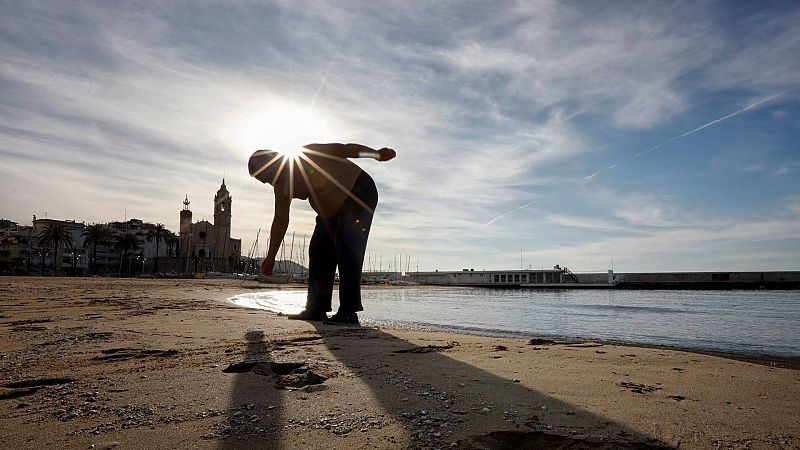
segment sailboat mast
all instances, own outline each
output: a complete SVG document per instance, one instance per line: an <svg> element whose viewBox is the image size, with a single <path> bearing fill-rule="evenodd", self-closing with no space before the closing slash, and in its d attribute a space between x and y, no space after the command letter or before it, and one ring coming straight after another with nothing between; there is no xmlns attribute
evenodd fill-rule
<svg viewBox="0 0 800 450"><path fill-rule="evenodd" d="M293 255L295 236L295 232L293 231L292 235L289 259L288 266L289 264L289 270L288 268L290 275L293 271Z"/></svg>
<svg viewBox="0 0 800 450"><path fill-rule="evenodd" d="M306 252L306 235L304 232L303 239L302 249L301 260L301 273L305 275L306 264L306 260L305 256Z"/></svg>

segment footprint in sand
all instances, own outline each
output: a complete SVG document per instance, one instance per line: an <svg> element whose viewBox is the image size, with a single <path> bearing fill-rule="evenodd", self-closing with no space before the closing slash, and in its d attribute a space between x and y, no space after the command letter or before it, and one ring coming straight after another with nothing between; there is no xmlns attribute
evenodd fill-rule
<svg viewBox="0 0 800 450"><path fill-rule="evenodd" d="M259 375L272 377L275 381L277 388L302 388L308 386L322 385L328 378L314 372L302 362L275 362L253 361L246 361L231 364L222 371L225 373L246 373L251 372Z"/></svg>

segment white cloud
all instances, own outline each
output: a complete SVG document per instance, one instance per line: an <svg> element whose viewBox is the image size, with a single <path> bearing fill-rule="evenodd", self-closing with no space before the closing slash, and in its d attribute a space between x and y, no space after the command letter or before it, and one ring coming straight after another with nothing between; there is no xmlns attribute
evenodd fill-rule
<svg viewBox="0 0 800 450"><path fill-rule="evenodd" d="M593 217L587 217L571 216L567 215L550 213L545 215L545 220L550 223L557 226L575 228L596 231L635 234L641 234L645 232L635 227L627 225L622 225L614 221Z"/></svg>
<svg viewBox="0 0 800 450"><path fill-rule="evenodd" d="M775 175L784 176L789 175L795 172L800 164L800 163L793 161L787 161L778 165L778 166L774 171Z"/></svg>
<svg viewBox="0 0 800 450"><path fill-rule="evenodd" d="M730 38L736 40L742 44L720 49L720 57L712 64L707 67L708 77L705 83L717 89L724 87L739 89L745 88L770 93L774 91L795 88L800 81L800 60L790 55L796 55L800 50L800 9L794 8L780 12L766 7L764 10L749 17L740 24L741 28L729 30Z"/></svg>
<svg viewBox="0 0 800 450"><path fill-rule="evenodd" d="M717 270L784 270L788 267L796 267L791 254L783 253L781 258L768 259L757 257L752 248L753 243L763 247L766 243L800 239L800 229L796 225L796 220L775 220L743 222L710 228L694 227L652 230L643 235L632 236L623 233L617 237L539 251L527 252L529 258L546 261L559 261L573 269L579 271L603 269L591 265L608 264L611 258L615 259L617 270L623 272L656 271Z"/></svg>
<svg viewBox="0 0 800 450"><path fill-rule="evenodd" d="M711 219L702 221L685 212L676 196L614 191L594 181L592 187L577 182L599 145L577 119L591 120L594 128L625 132L658 126L695 106L695 96L724 87L764 91L796 82L796 23L787 18L752 21L754 28L776 32L742 43L716 21L714 4L582 4L544 1L503 4L319 4L239 2L220 7L210 2L192 8L156 3L125 7L32 4L14 7L0 24L10 37L0 44L4 101L0 108L0 152L7 167L0 167L0 192L28 180L41 188L23 199L5 194L2 202L18 220L26 220L36 207L77 219L102 220L124 205L131 213L175 228L181 200L189 192L196 218L211 216L210 200L224 172L234 199L234 234L244 238L247 249L258 227L267 228L272 206L270 190L249 178L244 165L252 149L245 146L240 123L268 104L281 103L335 118L335 139L398 148L398 158L390 163L359 162L376 180L382 192L370 249L387 253L417 247L427 260L459 268L465 259L499 260L516 244L501 241L507 236L525 236L529 246L545 247L547 237L532 239L532 220L604 234L672 236L691 243L690 233L730 226ZM595 236L566 254L591 261L617 241ZM314 213L301 205L293 206L293 230L311 231ZM612 207L597 214L571 209L571 204L607 205ZM536 208L523 208L486 227L487 222L539 198ZM775 174L792 174L795 166L787 162L775 167Z"/></svg>
<svg viewBox="0 0 800 450"><path fill-rule="evenodd" d="M665 8L664 14L641 7L633 6L624 11L612 7L587 19L592 7L572 8L561 3L539 2L508 11L498 19L513 24L506 33L477 36L478 41L460 35L462 42L440 52L445 59L466 73L466 77L483 78L493 71L509 79L503 93L510 96L520 96L539 107L567 102L577 104L579 108L595 111L610 109L617 125L629 127L650 127L686 108L687 92L678 82L679 78L702 66L722 45L711 24L697 8Z"/></svg>
<svg viewBox="0 0 800 450"><path fill-rule="evenodd" d="M792 213L798 216L800 216L800 199L790 199L788 202L788 210Z"/></svg>

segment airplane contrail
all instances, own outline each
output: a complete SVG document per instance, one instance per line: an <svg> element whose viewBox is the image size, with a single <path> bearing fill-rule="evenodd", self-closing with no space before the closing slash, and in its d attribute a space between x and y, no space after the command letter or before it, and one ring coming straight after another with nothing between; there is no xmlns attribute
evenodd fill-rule
<svg viewBox="0 0 800 450"><path fill-rule="evenodd" d="M656 150L673 141L690 135L740 114L768 101L780 96L785 93L779 93L757 101L737 111L707 123L687 132L677 136L675 136L665 141L658 145L637 154L633 157L638 157Z"/></svg>
<svg viewBox="0 0 800 450"><path fill-rule="evenodd" d="M683 138L724 121L742 113L746 112L762 104L785 94L787 92L777 93L752 103L741 109L717 119L711 121L696 128L684 133L670 138L654 146L635 154L631 157L626 159L637 158L657 150L674 141ZM583 178L585 180L589 180L600 174L602 172L613 168L624 161L622 161L609 165L606 169L599 170Z"/></svg>
<svg viewBox="0 0 800 450"><path fill-rule="evenodd" d="M538 199L533 201L500 215L494 218L485 224L486 226L491 225L496 222L496 221L514 213L518 211L526 208L538 202L540 200Z"/></svg>
<svg viewBox="0 0 800 450"><path fill-rule="evenodd" d="M584 176L584 180L588 180L593 178L601 173L601 171L597 171L593 173L585 177Z"/></svg>

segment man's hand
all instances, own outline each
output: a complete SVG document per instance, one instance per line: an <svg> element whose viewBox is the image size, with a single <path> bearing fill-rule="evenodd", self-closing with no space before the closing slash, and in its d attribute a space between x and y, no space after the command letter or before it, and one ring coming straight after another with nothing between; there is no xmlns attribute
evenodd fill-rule
<svg viewBox="0 0 800 450"><path fill-rule="evenodd" d="M377 160L380 161L387 161L393 159L396 155L396 154L395 150L388 148L385 147L378 150L378 156Z"/></svg>
<svg viewBox="0 0 800 450"><path fill-rule="evenodd" d="M274 257L268 257L264 259L260 268L260 274L267 276L273 275L274 264L275 266L275 261Z"/></svg>

